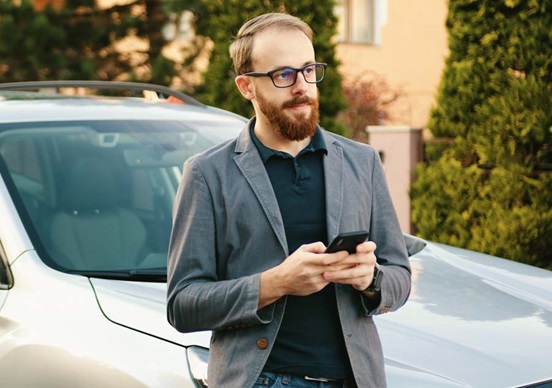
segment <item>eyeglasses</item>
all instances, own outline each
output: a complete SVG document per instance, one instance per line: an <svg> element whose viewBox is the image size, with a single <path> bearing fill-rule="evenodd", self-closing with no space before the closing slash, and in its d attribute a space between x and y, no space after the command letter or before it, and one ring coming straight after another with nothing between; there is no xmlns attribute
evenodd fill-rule
<svg viewBox="0 0 552 388"><path fill-rule="evenodd" d="M313 84L317 83L323 80L325 75L326 63L313 63L300 68L283 67L265 73L257 72L252 72L244 73L243 75L254 77L270 77L275 87L280 88L285 88L293 86L297 80L298 72L302 73L306 82Z"/></svg>

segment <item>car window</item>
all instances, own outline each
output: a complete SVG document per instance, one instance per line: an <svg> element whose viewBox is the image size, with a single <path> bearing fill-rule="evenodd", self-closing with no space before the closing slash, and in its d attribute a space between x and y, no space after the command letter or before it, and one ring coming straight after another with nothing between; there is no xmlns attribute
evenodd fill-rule
<svg viewBox="0 0 552 388"><path fill-rule="evenodd" d="M26 225L35 246L48 265L70 272L115 271L166 269L166 257L172 223L172 207L181 174L182 163L192 155L220 142L221 136L234 137L243 124L238 122L232 131L219 127L217 136L216 123L202 125L177 121L105 121L21 124L0 126L0 156L6 178L11 181L10 190L20 213L29 216L21 218L31 220Z"/></svg>

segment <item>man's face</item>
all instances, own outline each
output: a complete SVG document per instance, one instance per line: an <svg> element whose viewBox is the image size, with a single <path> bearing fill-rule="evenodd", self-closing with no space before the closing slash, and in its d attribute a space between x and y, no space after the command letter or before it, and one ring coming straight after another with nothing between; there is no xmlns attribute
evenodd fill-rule
<svg viewBox="0 0 552 388"><path fill-rule="evenodd" d="M271 102L270 97L266 97L259 91L256 96L258 109L268 120L279 137L292 141L299 141L314 135L319 117L318 99L313 99L307 96L295 96L281 103L277 102ZM296 109L297 106L302 108Z"/></svg>
<svg viewBox="0 0 552 388"><path fill-rule="evenodd" d="M258 119L266 120L278 136L284 139L292 141L299 141L314 135L319 118L318 101L318 90L315 84L310 84L306 82L303 74L299 73L295 84L287 88L276 88L269 77L256 78L252 80L255 97L252 99ZM253 64L255 72L266 72L283 67L299 68L315 62L313 46L307 36L297 30L282 30L270 29L259 34L255 39L253 50Z"/></svg>

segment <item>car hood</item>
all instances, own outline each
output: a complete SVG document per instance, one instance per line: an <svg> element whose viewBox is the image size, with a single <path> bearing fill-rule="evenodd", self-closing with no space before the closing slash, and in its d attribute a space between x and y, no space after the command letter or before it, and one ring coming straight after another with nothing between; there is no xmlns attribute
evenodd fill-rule
<svg viewBox="0 0 552 388"><path fill-rule="evenodd" d="M389 387L514 387L552 378L552 272L510 261L442 245L426 243L425 247L411 257L413 285L409 301L399 311L375 317L383 345ZM166 284L142 283L101 279L91 279L98 301L105 316L115 323L185 346L196 345L208 348L210 332L182 334L176 331L166 320Z"/></svg>
<svg viewBox="0 0 552 388"><path fill-rule="evenodd" d="M411 257L413 286L409 300L399 311L375 317L383 346L389 386L452 387L466 386L479 387L512 387L552 379L552 272L510 261L443 245L428 243L424 249Z"/></svg>
<svg viewBox="0 0 552 388"><path fill-rule="evenodd" d="M186 347L193 345L208 347L210 338L210 332L180 333L169 324L166 315L166 283L135 282L92 278L91 282L101 309L106 318L115 323Z"/></svg>

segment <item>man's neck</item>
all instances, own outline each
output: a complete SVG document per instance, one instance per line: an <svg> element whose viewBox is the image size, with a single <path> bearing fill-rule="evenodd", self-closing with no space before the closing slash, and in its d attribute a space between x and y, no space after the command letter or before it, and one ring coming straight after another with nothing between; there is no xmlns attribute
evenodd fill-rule
<svg viewBox="0 0 552 388"><path fill-rule="evenodd" d="M271 149L287 153L294 157L298 155L310 142L312 138L308 137L299 141L293 141L280 137L271 127L260 125L258 121L255 125L254 130L256 136L263 144L265 146Z"/></svg>

